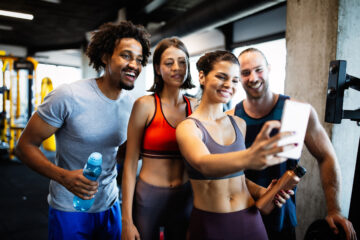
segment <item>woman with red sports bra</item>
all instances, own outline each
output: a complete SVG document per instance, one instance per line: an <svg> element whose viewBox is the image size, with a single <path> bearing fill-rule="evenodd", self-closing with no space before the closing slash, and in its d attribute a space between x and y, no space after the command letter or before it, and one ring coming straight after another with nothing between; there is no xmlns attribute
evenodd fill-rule
<svg viewBox="0 0 360 240"><path fill-rule="evenodd" d="M240 69L238 60L232 53L225 51L208 52L198 60L197 65L199 72L199 78L203 93L200 104L195 112L187 119L178 125L176 135L181 152L184 157L194 196L194 205L191 215L187 239L192 240L220 239L233 240L247 239L258 240L267 240L267 234L260 213L256 208L254 200L267 191L265 189L245 179L243 169L261 169L287 160L274 156L285 149L276 145L277 141L291 133L282 133L270 138L269 135L272 129L280 127L280 123L276 121L267 122L262 129L253 145L246 150L244 140L246 125L245 121L238 117L226 115L223 111L223 104L228 102L236 91L240 80ZM294 147L293 144L285 147L290 149Z"/></svg>
<svg viewBox="0 0 360 240"><path fill-rule="evenodd" d="M165 239L184 239L192 206L192 197L190 184L184 169L184 163L176 141L175 129L177 125L192 113L192 108L197 100L183 96L182 89L189 89L194 87L191 81L189 59L189 54L184 44L178 38L168 38L161 41L154 50L153 63L155 79L154 84L149 91L155 94L139 98L134 104L128 126L128 135L122 182L122 239L140 239L144 240L151 239L159 239L160 227L164 228ZM142 165L138 180L135 179L140 155L142 159Z"/></svg>

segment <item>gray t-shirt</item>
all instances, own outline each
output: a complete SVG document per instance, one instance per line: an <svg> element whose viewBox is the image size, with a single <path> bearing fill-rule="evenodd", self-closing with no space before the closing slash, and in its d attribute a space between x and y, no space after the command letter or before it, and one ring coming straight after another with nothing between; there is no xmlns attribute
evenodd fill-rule
<svg viewBox="0 0 360 240"><path fill-rule="evenodd" d="M117 186L116 178L117 174L116 163L116 155L118 146L126 141L128 123L132 107L134 102L131 96L123 89L118 100L112 100L108 98L102 93L98 87L95 79L87 79L60 86L50 93L45 99L44 103L38 108L37 112L44 121L58 129L55 134L56 140L56 155L55 164L60 167L70 170L74 170L83 168L87 161L88 156L93 152L99 152L103 155L102 172L98 180L99 184L99 188L95 198L95 202L88 212L97 212L104 211L110 208L118 197L119 190ZM61 185L51 179L49 190L48 201L51 207L63 211L75 211L72 204L74 195Z"/></svg>

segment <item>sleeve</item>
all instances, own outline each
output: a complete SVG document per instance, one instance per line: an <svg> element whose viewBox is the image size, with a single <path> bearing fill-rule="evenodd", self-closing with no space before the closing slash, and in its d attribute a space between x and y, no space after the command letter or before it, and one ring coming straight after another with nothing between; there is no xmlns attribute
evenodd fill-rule
<svg viewBox="0 0 360 240"><path fill-rule="evenodd" d="M73 101L72 102L73 97L70 85L65 84L60 86L52 91L44 98L44 102L39 106L37 112L42 119L50 125L54 127L59 128L63 125L67 118L70 116L73 109L72 105Z"/></svg>

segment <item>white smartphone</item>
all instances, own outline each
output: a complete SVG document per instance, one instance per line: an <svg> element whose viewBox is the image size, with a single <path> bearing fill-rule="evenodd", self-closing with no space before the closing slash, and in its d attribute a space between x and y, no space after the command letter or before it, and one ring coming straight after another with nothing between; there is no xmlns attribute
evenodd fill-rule
<svg viewBox="0 0 360 240"><path fill-rule="evenodd" d="M291 143L297 143L298 145L294 148L290 150L276 154L281 157L296 159L300 158L304 142L306 131L311 109L311 107L309 104L288 100L286 100L284 106L283 112L281 120L281 125L280 132L292 131L295 132L295 135L285 138L279 141L277 145L282 146Z"/></svg>

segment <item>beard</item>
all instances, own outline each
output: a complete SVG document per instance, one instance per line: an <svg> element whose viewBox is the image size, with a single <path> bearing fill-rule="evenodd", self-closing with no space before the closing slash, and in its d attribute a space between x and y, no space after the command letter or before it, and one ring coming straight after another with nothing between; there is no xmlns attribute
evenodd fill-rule
<svg viewBox="0 0 360 240"><path fill-rule="evenodd" d="M120 89L128 90L132 90L134 88L134 84L129 85L124 83L125 82L120 81L119 86Z"/></svg>
<svg viewBox="0 0 360 240"><path fill-rule="evenodd" d="M246 94L249 99L259 99L266 95L267 91L268 91L269 85L267 81L263 81L262 86L263 84L263 89L261 91L257 92L251 91L251 88L247 87L248 86L243 86L243 88Z"/></svg>

